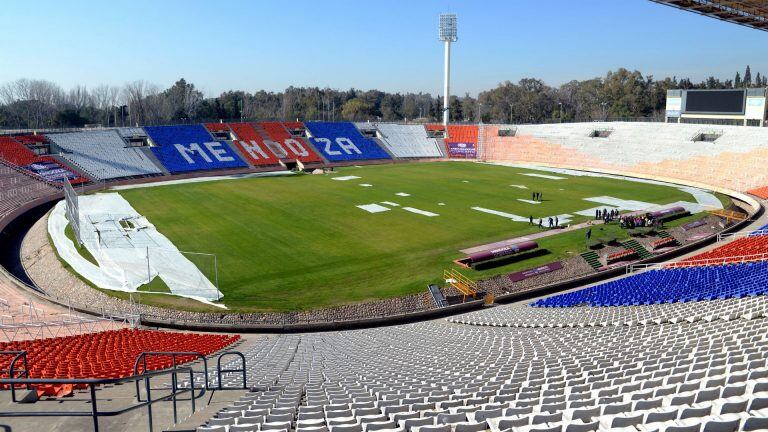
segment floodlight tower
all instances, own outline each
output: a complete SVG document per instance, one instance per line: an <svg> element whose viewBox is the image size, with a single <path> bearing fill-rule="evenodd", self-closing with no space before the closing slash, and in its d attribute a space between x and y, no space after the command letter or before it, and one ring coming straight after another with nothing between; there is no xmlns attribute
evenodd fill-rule
<svg viewBox="0 0 768 432"><path fill-rule="evenodd" d="M443 113L443 124L447 127L449 120L450 85L450 55L451 43L457 42L457 19L456 14L441 14L439 21L439 39L444 42L444 90Z"/></svg>

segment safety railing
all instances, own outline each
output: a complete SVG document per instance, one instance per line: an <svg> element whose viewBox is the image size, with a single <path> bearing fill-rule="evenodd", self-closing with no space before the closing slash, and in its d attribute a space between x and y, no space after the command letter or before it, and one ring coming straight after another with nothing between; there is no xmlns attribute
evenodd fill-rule
<svg viewBox="0 0 768 432"><path fill-rule="evenodd" d="M220 354L217 360L217 364L218 390L233 389L247 389L246 362L246 358L240 351L228 351ZM223 387L223 374L228 374L231 373L242 373L242 387ZM222 369L221 367L222 359L226 356L233 356L231 355L237 356L241 360L242 368L236 369Z"/></svg>
<svg viewBox="0 0 768 432"><path fill-rule="evenodd" d="M19 378L29 378L29 370L27 358L27 352L23 350L17 350L15 351L0 351L0 356L13 356L13 357L9 364L8 371L8 378L12 379L16 377L17 373ZM14 403L18 402L16 395L16 386L12 385L11 384L10 389L12 400ZM19 360L23 363L23 370L19 370L16 365ZM30 389L30 386L26 384L26 389Z"/></svg>
<svg viewBox="0 0 768 432"><path fill-rule="evenodd" d="M754 262L764 261L768 260L768 253L761 253L759 254L754 254L703 259L685 260L669 263L645 264L632 264L627 266L626 274L642 271L657 269L670 269L709 266L732 264L742 264Z"/></svg>
<svg viewBox="0 0 768 432"><path fill-rule="evenodd" d="M170 357L172 361L171 369L176 369L178 364L177 359L181 356L193 356L203 361L203 371L205 382L203 389L208 390L209 388L208 381L208 365L207 358L200 352L154 352L143 352L137 356L134 364L133 373L135 375L139 375L139 365L143 366L143 372L147 373L147 357ZM143 402L140 391L140 382L136 381L136 398L138 402ZM190 380L190 388L194 390L194 370ZM172 374L172 385L176 385L176 376ZM149 392L149 388L147 388L147 392Z"/></svg>
<svg viewBox="0 0 768 432"><path fill-rule="evenodd" d="M54 417L88 417L92 418L93 431L98 432L100 428L99 420L103 417L114 417L143 408L147 409L148 428L150 432L154 431L152 408L153 404L169 400L173 400L173 408L174 424L178 422L178 411L177 400L180 394L190 393L191 413L196 412L196 399L202 397L203 393L196 396L194 388L182 388L171 384L170 393L153 399L151 391L151 379L168 375L175 376L181 373L188 374L191 381L193 377L193 371L191 367L178 367L178 368L149 372L136 376L121 378L77 379L65 378L8 378L0 379L0 385L7 384L12 388L16 386L25 386L30 387L48 385L71 385L79 387L85 386L88 390L90 397L90 411L49 411L45 410L27 411L20 410L6 411L0 411L0 418L31 418ZM109 410L102 410L98 409L97 387L112 384L121 384L141 381L145 383L147 396L146 400L138 401L124 408Z"/></svg>
<svg viewBox="0 0 768 432"><path fill-rule="evenodd" d="M464 299L468 296L475 297L477 294L477 283L461 273L454 269L446 269L444 272L444 280L463 295Z"/></svg>
<svg viewBox="0 0 768 432"><path fill-rule="evenodd" d="M738 239L742 238L762 236L768 236L768 229L757 229L759 230L737 232L735 233L722 233L717 235L717 241L719 242Z"/></svg>

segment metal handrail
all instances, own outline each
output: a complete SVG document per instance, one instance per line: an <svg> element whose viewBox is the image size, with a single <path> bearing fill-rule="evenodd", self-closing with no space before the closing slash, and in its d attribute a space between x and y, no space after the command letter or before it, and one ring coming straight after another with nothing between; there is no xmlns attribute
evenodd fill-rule
<svg viewBox="0 0 768 432"><path fill-rule="evenodd" d="M754 262L764 261L768 260L768 252L764 253L736 256L689 260L683 260L675 262L650 264L634 264L627 266L627 273L633 273L640 270L661 269L669 269L693 267L732 264L740 264Z"/></svg>
<svg viewBox="0 0 768 432"><path fill-rule="evenodd" d="M19 377L24 376L25 378L29 378L29 370L27 358L27 351L23 350L19 350L17 351L0 351L0 356L5 355L13 355L14 357L11 361L9 365L9 378L13 379L15 376L15 372L19 372ZM14 371L16 363L20 358L23 362L24 367L23 371ZM12 385L10 387L12 399L14 403L18 402L16 396L16 386ZM26 388L28 391L31 387L27 384Z"/></svg>
<svg viewBox="0 0 768 432"><path fill-rule="evenodd" d="M744 231L733 233L718 234L717 241L720 242L725 240L745 238L751 237L768 236L768 229L758 229L751 231Z"/></svg>
<svg viewBox="0 0 768 432"><path fill-rule="evenodd" d="M81 378L77 379L61 378L16 378L0 379L0 384L10 384L12 388L16 385L36 385L55 384L85 385L89 387L91 407L91 411L46 411L24 412L18 411L0 412L0 418L15 417L91 417L93 422L93 432L99 432L99 417L114 417L141 408L146 407L148 411L148 431L153 431L151 406L155 403L172 399L174 403L173 407L174 423L178 423L177 414L176 397L181 393L190 392L190 397L192 413L196 410L195 400L203 395L195 397L194 388L182 389L172 386L172 393L153 400L151 396L150 383L151 378L170 374L174 376L179 373L188 373L191 381L193 377L193 371L191 367L180 367L160 371L147 372L141 375L121 378ZM134 404L122 409L107 411L100 411L97 406L96 387L108 384L120 384L134 381L138 383L143 380L147 385L147 400Z"/></svg>
<svg viewBox="0 0 768 432"><path fill-rule="evenodd" d="M246 360L245 356L241 352L237 351L228 351L220 354L217 360L218 390L229 389L234 389L236 388L224 388L222 382L222 373L231 373L242 372L242 387L236 389L246 389L247 389ZM242 365L242 369L221 369L222 358L228 355L236 355L241 359Z"/></svg>
<svg viewBox="0 0 768 432"><path fill-rule="evenodd" d="M147 373L147 356L153 356L162 357L164 356L172 358L172 369L177 369L177 356L195 356L203 361L205 381L204 390L209 390L208 375L208 367L207 358L201 352L168 352L150 351L148 352L143 352L136 357L133 370L134 375L139 375L138 369L140 362L144 365L143 373ZM139 383L137 380L136 385L136 395L137 401L142 402L140 391ZM192 374L190 381L190 389L194 390L194 377ZM175 374L171 381L175 381ZM147 392L149 393L149 388L147 388Z"/></svg>

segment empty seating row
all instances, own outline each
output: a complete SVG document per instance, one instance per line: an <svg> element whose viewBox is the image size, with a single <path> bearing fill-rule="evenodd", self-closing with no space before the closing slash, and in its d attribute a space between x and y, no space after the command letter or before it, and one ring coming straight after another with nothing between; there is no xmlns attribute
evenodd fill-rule
<svg viewBox="0 0 768 432"><path fill-rule="evenodd" d="M214 140L210 134L203 125L175 125L173 126L153 126L144 128L154 145L151 150L157 158L170 173L177 173L195 171L247 167L238 154L225 142Z"/></svg>
<svg viewBox="0 0 768 432"><path fill-rule="evenodd" d="M378 131L378 135L387 148L395 157L402 158L439 158L444 156L436 139L428 137L425 128L421 125L404 125L385 123L381 123L373 125Z"/></svg>
<svg viewBox="0 0 768 432"><path fill-rule="evenodd" d="M60 193L60 190L36 176L34 176L23 170L0 159L0 216L3 216L25 204L40 198L52 196Z"/></svg>
<svg viewBox="0 0 768 432"><path fill-rule="evenodd" d="M226 131L231 132L234 136L232 142L239 150L248 163L255 166L265 166L278 165L279 161L271 149L265 143L262 137L256 130L253 123L209 123L204 126L210 131Z"/></svg>
<svg viewBox="0 0 768 432"><path fill-rule="evenodd" d="M752 297L709 300L709 301L616 307L580 307L558 308L540 308L521 305L495 308L463 314L449 318L450 322L480 326L491 326L537 328L596 327L619 326L656 325L679 322L692 322L716 319L748 319L752 317L768 316L768 297L762 295Z"/></svg>
<svg viewBox="0 0 768 432"><path fill-rule="evenodd" d="M507 130L511 130L510 126L504 127L497 125L485 125L481 127L483 140L483 154L478 156L485 160L507 160L510 158L505 154L509 149L509 147L515 145L515 139L513 134L501 135L501 131Z"/></svg>
<svg viewBox="0 0 768 432"><path fill-rule="evenodd" d="M512 146L507 143L483 143L488 160L509 161L520 163L544 163L568 167L600 169L679 179L744 191L761 187L768 183L768 176L760 162L768 156L768 133L761 128L730 126L717 126L722 135L713 142L699 141L695 139L702 129L702 125L651 123L594 123L518 125Z"/></svg>
<svg viewBox="0 0 768 432"><path fill-rule="evenodd" d="M734 298L768 294L768 261L699 267L669 268L648 271L580 290L538 300L531 305L538 307L571 307L583 305L590 306L627 306Z"/></svg>
<svg viewBox="0 0 768 432"><path fill-rule="evenodd" d="M289 161L297 160L309 164L322 162L321 158L303 138L298 136L294 136L287 128L296 129L304 129L304 125L299 122L261 122L258 125L268 137L267 143L272 151L279 159Z"/></svg>
<svg viewBox="0 0 768 432"><path fill-rule="evenodd" d="M758 228L752 233L749 235L753 236L764 235L768 235L768 224L767 224Z"/></svg>
<svg viewBox="0 0 768 432"><path fill-rule="evenodd" d="M684 431L764 430L768 404L767 319L759 318L730 321L719 320L661 325L590 328L518 328L476 327L437 321L365 330L270 336L259 340L245 356L258 365L249 366L248 379L255 390L232 402L199 428L200 432L283 430L307 432L364 432L371 431L428 432L533 431L662 430L679 426Z"/></svg>
<svg viewBox="0 0 768 432"><path fill-rule="evenodd" d="M445 143L449 158L477 158L477 150L479 129L477 125L448 125L447 130L447 135L445 139Z"/></svg>
<svg viewBox="0 0 768 432"><path fill-rule="evenodd" d="M6 161L33 173L38 175L48 181L60 183L67 181L73 184L81 184L89 180L70 168L63 165L52 157L48 156L40 156L25 146L21 141L30 143L39 144L44 143L44 137L40 136L20 136L16 137L4 136L0 138L0 157Z"/></svg>
<svg viewBox="0 0 768 432"><path fill-rule="evenodd" d="M748 191L750 193L763 199L768 199L768 186L760 186L762 187L755 188Z"/></svg>
<svg viewBox="0 0 768 432"><path fill-rule="evenodd" d="M346 122L306 122L306 126L311 135L310 141L326 160L333 162L338 162L352 160L392 159L374 140L364 137L352 123Z"/></svg>
<svg viewBox="0 0 768 432"><path fill-rule="evenodd" d="M764 234L762 235L751 235L747 237L742 237L728 242L722 246L713 249L693 256L689 258L670 264L670 267L677 267L691 265L700 265L724 264L738 262L742 262L745 260L764 260L768 259L768 235L759 230L754 234Z"/></svg>
<svg viewBox="0 0 768 432"><path fill-rule="evenodd" d="M46 135L52 143L52 150L80 171L85 173L92 179L105 180L109 179L160 174L161 170L144 154L143 149L129 146L115 130L99 130L95 131L63 133Z"/></svg>
<svg viewBox="0 0 768 432"><path fill-rule="evenodd" d="M0 351L26 351L30 378L120 378L133 375L133 370L136 359L143 352L199 352L207 356L226 347L239 340L239 336L183 333L127 329L54 338L0 343ZM172 365L172 357L153 356L147 358L147 370L155 370L167 368ZM0 355L0 369L7 378L9 364L12 357ZM184 363L195 360L194 356L177 356L177 363ZM143 365L139 372L143 371Z"/></svg>

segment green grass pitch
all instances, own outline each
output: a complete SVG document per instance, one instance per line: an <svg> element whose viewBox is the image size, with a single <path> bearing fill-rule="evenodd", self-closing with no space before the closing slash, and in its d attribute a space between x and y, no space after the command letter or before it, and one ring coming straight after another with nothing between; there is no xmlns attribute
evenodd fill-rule
<svg viewBox="0 0 768 432"><path fill-rule="evenodd" d="M436 162L340 168L334 175L309 175L200 182L119 191L139 211L181 250L212 253L218 256L220 289L224 294L223 302L233 311L280 311L303 310L423 292L428 283L441 283L442 270L454 265L452 260L462 257L460 249L537 232L539 228L470 209L479 206L523 216L537 217L576 212L598 205L582 199L600 195L664 204L681 200L694 201L691 195L671 187L585 176L556 180L521 175L526 172L547 173L510 167L458 162ZM465 270L470 277L477 279L529 267L566 257L584 250L584 232L576 231L543 239L538 243L550 253L484 271ZM439 214L436 218L411 213L396 207L386 212L371 214L354 206L388 201ZM543 192L544 203L537 205L516 201L530 198L533 190ZM353 175L361 178L348 181L331 180L337 175ZM590 219L577 216L572 224ZM512 184L525 185L528 189L515 188ZM408 197L397 196L398 191L408 193Z"/></svg>

